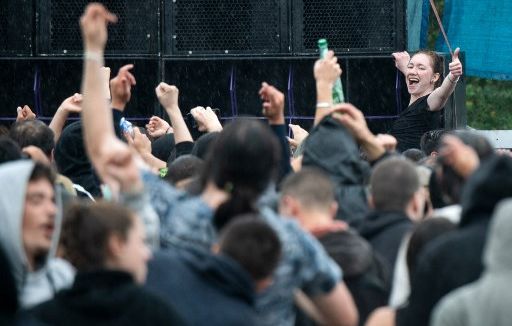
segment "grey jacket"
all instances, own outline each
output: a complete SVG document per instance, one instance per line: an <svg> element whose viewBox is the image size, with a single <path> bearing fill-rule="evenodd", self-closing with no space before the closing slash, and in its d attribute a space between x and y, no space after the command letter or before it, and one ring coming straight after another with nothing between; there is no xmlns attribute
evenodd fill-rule
<svg viewBox="0 0 512 326"><path fill-rule="evenodd" d="M51 298L56 291L71 285L74 277L74 270L70 264L63 260L55 258L59 238L62 215L59 207L55 222L55 228L52 240L52 245L45 264L35 271L29 272L27 259L22 242L22 226L27 184L35 164L29 160L21 160L0 165L0 189L2 189L0 196L0 244L5 250L9 258L18 290L21 306L27 308ZM56 194L55 198L60 201L60 196Z"/></svg>
<svg viewBox="0 0 512 326"><path fill-rule="evenodd" d="M512 245L512 199L506 199L496 209L491 224L484 253L484 259L485 271L477 281L454 291L441 300L434 312L431 325L436 326L474 326L487 325L500 326L511 325L512 317L512 293L511 289L512 279L512 257L510 249Z"/></svg>

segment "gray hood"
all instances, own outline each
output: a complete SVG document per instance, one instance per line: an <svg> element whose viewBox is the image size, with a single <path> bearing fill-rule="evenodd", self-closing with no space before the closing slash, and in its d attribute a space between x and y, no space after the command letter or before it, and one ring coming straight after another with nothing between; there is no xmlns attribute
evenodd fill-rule
<svg viewBox="0 0 512 326"><path fill-rule="evenodd" d="M0 232L0 243L4 248L11 263L13 274L15 278L17 286L20 291L23 287L28 273L28 265L27 258L24 251L22 240L22 224L27 185L35 164L30 160L18 160L20 161L11 162L0 165L0 186L2 190L2 194L0 197L0 219L1 223ZM50 258L55 256L60 233L61 221L60 197L56 190L55 196L58 207L54 225L55 225L51 248L45 264L39 270L45 269Z"/></svg>
<svg viewBox="0 0 512 326"><path fill-rule="evenodd" d="M510 251L512 247L512 199L506 199L497 206L492 219L487 242L484 251L484 265L485 263L487 273L502 272L512 272L512 256Z"/></svg>
<svg viewBox="0 0 512 326"><path fill-rule="evenodd" d="M431 325L436 326L450 326L459 325L470 326L493 325L509 325L512 317L512 312L510 308L512 304L512 293L509 289L512 282L512 256L509 251L512 246L512 199L506 199L498 205L493 215L484 252L485 271L478 281L462 287L444 297L434 312Z"/></svg>

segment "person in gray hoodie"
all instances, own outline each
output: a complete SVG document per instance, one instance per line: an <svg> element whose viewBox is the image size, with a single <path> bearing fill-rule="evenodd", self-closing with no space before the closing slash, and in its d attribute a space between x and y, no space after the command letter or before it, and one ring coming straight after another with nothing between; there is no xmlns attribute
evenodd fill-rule
<svg viewBox="0 0 512 326"><path fill-rule="evenodd" d="M59 198L54 187L55 174L48 166L28 160L21 160L0 165L0 183L3 187L3 191L0 197L0 245L4 247L10 261L19 297L21 308L27 308L51 298L59 290L72 284L74 273L74 268L64 260L55 257L57 249L60 230L61 219Z"/></svg>
<svg viewBox="0 0 512 326"><path fill-rule="evenodd" d="M494 214L483 257L485 270L480 278L475 282L456 290L445 297L438 305L434 312L431 326L453 326L462 325L466 326L481 325L490 325L501 326L510 325L512 318L512 294L508 289L512 281L512 257L510 250L512 243L512 220L510 216L512 212L512 199L506 199L499 205Z"/></svg>

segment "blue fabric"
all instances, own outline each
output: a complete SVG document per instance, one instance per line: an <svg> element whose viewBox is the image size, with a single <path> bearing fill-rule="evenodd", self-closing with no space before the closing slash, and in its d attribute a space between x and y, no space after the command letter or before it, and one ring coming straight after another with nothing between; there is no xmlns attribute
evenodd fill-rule
<svg viewBox="0 0 512 326"><path fill-rule="evenodd" d="M407 20L408 42L407 49L409 52L413 52L417 51L426 47L428 31L429 13L429 1L427 0L417 1L419 0L407 0Z"/></svg>
<svg viewBox="0 0 512 326"><path fill-rule="evenodd" d="M260 325L294 325L295 315L293 308L293 289L301 288L307 295L313 296L330 292L342 278L341 270L338 266L327 254L321 245L310 235L304 232L294 220L281 217L269 208L260 208L261 217L277 232L282 244L282 258L273 276L273 283L266 291L257 298L256 304ZM182 250L209 250L211 245L216 241L216 232L211 222L214 211L199 197L187 197L157 177L144 172L143 180L148 191L154 208L160 218L161 226L161 247Z"/></svg>
<svg viewBox="0 0 512 326"><path fill-rule="evenodd" d="M466 75L503 80L512 80L512 67L510 57L512 49L512 0L445 0L445 7L443 17L443 23L453 50L457 47L466 52ZM436 50L445 52L448 50L441 33L440 33L436 43Z"/></svg>

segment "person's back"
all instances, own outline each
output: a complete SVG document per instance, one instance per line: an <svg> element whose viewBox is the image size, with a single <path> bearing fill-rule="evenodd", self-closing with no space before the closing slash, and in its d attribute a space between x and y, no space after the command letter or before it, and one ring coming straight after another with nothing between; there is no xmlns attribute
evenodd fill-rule
<svg viewBox="0 0 512 326"><path fill-rule="evenodd" d="M192 325L257 325L254 307L254 290L249 276L236 264L232 261L223 257L216 257L204 251L196 250L178 252L166 251L157 253L149 263L148 280L146 286L149 290L159 294L166 302L171 302L187 321Z"/></svg>
<svg viewBox="0 0 512 326"><path fill-rule="evenodd" d="M178 252L168 250L164 252L157 253L149 265L149 272L146 287L173 305L182 315L187 323L191 325L259 325L255 308L256 290L261 290L268 284L272 273L278 262L280 254L280 242L273 230L257 217L242 217L229 224L221 234L218 246L219 254L213 254L203 250L190 250Z"/></svg>
<svg viewBox="0 0 512 326"><path fill-rule="evenodd" d="M498 206L495 212L489 234L484 256L486 271L478 281L463 287L447 295L438 305L433 315L432 326L463 326L489 325L502 326L509 325L512 318L512 312L510 308L512 304L512 293L506 290L512 282L512 261L510 253L510 248L512 244L512 221L509 216L512 211L512 201L509 199Z"/></svg>
<svg viewBox="0 0 512 326"><path fill-rule="evenodd" d="M207 249L215 242L217 234L214 226L220 221L226 222L236 216L231 209L236 209L238 214L256 211L260 213L263 220L271 226L278 235L283 246L283 256L273 276L274 281L268 290L258 297L256 307L260 316L260 323L266 325L293 325L295 318L293 307L294 288L303 288L305 294L317 299L320 306L325 309L326 318L350 325L356 324L357 313L347 289L340 281L341 277L340 269L327 255L319 243L304 231L293 221L283 218L267 207L256 207L261 194L268 186L276 166L278 147L271 133L257 121L239 120L227 125L221 133L213 149L217 155L210 155L206 162L209 169L205 169L207 184L200 197L179 201L172 201L172 197L176 198L176 190L154 176L144 174L144 183L162 223L162 248L186 250L192 247ZM216 206L214 201L227 195L229 199ZM339 304L340 308L330 307Z"/></svg>
<svg viewBox="0 0 512 326"><path fill-rule="evenodd" d="M371 247L369 243L352 230L343 222L335 220L337 206L333 184L327 176L321 170L307 167L294 174L288 175L281 185L281 194L279 206L279 212L284 216L289 216L297 220L303 229L315 236L322 245L328 254L340 267L343 272L343 280L353 297L359 313L360 326L364 323L368 315L375 309L386 304L389 293L389 286L386 281L387 277L384 264ZM308 322L306 316L299 315L300 326Z"/></svg>
<svg viewBox="0 0 512 326"><path fill-rule="evenodd" d="M417 172L415 166L407 160L396 158L390 158L376 165L371 177L371 202L374 209L362 223L359 229L360 235L370 242L372 246L384 259L391 275L394 266L400 245L404 237L413 227L413 221L421 218L423 213L424 199Z"/></svg>
<svg viewBox="0 0 512 326"><path fill-rule="evenodd" d="M459 287L475 281L484 269L481 260L491 215L497 202L504 198L512 196L512 159L505 157L494 157L484 162L474 174L468 180L462 195L463 214L459 229L442 236L427 245L419 258L416 271L411 278L411 292L408 305L397 311L396 325L409 325L413 323L420 325L428 325L434 305L446 294Z"/></svg>
<svg viewBox="0 0 512 326"><path fill-rule="evenodd" d="M29 312L38 321L54 325L96 325L100 324L117 325L143 325L149 323L163 325L178 325L182 323L172 323L177 319L169 311L160 299L136 285L131 275L120 271L97 271L99 272L81 273L76 276L75 282L72 288L60 292L51 300L35 307Z"/></svg>
<svg viewBox="0 0 512 326"><path fill-rule="evenodd" d="M388 283L389 277L384 263L371 247L369 243L352 231L337 231L322 236L318 239L332 259L340 266L344 273L343 279L353 297L359 313L360 319L360 325L363 325L370 313L377 308L386 305L388 300L390 284Z"/></svg>

